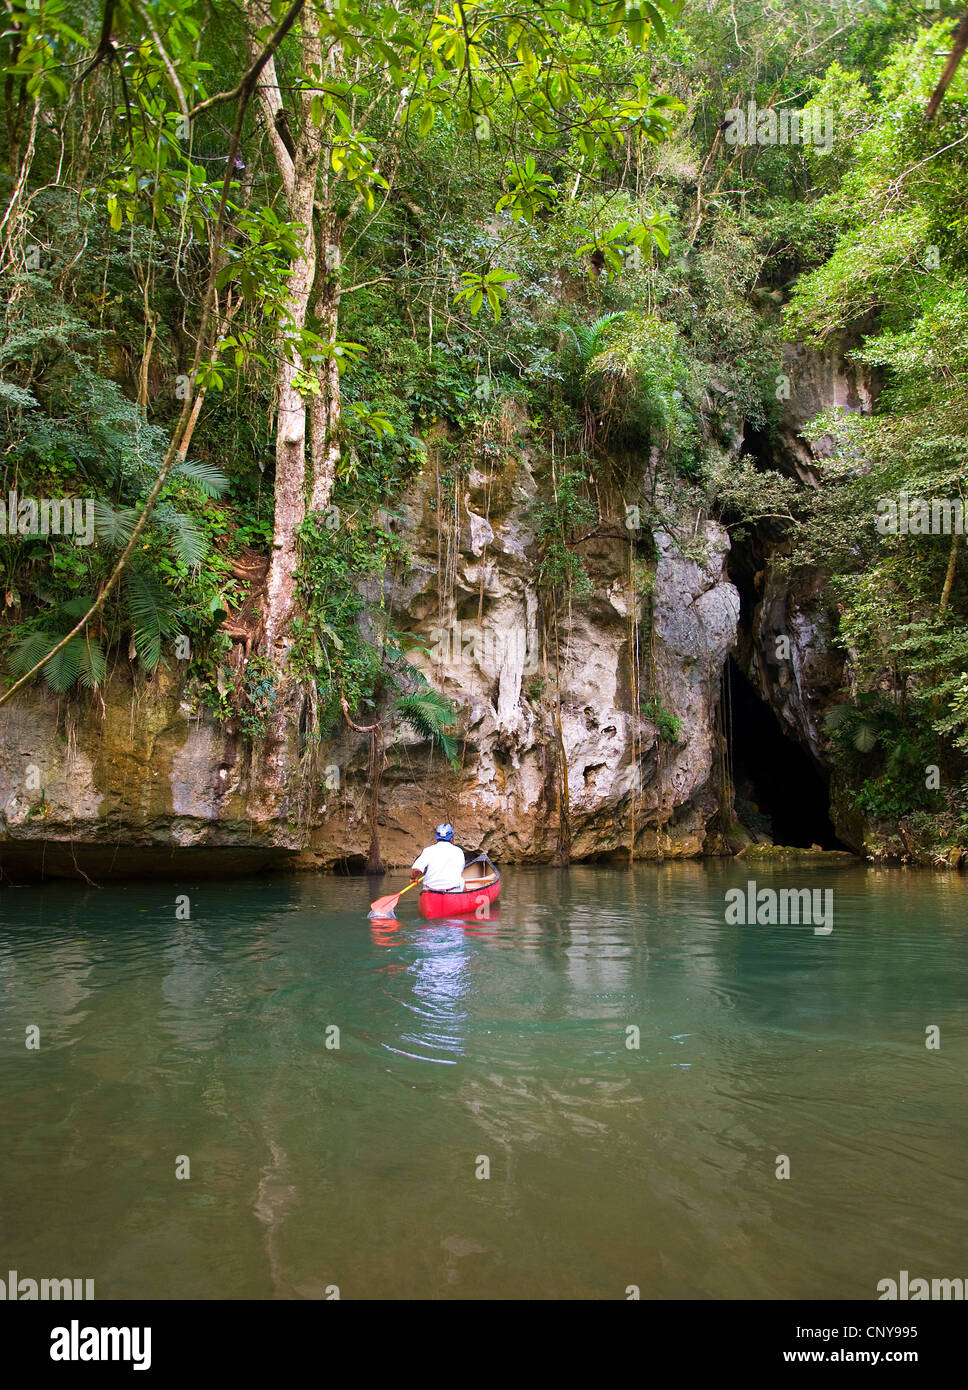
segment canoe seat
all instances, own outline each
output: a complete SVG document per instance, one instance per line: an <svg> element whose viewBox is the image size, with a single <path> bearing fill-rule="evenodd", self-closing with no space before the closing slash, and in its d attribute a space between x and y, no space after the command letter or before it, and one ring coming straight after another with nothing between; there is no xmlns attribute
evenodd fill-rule
<svg viewBox="0 0 968 1390"><path fill-rule="evenodd" d="M463 876L463 881L467 890L483 887L492 884L497 878L497 873L490 873L480 877L470 875L465 873Z"/></svg>

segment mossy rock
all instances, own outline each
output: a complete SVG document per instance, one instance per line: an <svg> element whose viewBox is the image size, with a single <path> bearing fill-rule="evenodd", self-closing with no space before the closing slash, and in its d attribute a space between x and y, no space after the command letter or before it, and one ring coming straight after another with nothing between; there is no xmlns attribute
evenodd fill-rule
<svg viewBox="0 0 968 1390"><path fill-rule="evenodd" d="M858 856L846 851L828 851L817 847L805 848L774 845L751 845L741 852L744 862L769 862L800 864L846 865L858 863Z"/></svg>

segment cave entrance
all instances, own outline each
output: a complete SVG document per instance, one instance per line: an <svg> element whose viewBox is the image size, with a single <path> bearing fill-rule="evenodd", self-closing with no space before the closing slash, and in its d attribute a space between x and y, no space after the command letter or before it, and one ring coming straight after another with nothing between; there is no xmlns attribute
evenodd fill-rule
<svg viewBox="0 0 968 1390"><path fill-rule="evenodd" d="M792 738L785 734L775 713L759 694L731 656L725 668L727 737L731 731L731 759L737 819L756 839L784 846L808 848L815 844L828 851L848 848L838 839L829 814L829 794L827 780L806 751Z"/></svg>

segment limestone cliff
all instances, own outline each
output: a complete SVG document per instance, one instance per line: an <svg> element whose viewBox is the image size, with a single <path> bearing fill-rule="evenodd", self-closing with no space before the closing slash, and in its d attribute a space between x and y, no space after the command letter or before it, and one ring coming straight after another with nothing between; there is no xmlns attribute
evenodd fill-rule
<svg viewBox="0 0 968 1390"><path fill-rule="evenodd" d="M460 492L458 519L442 531L431 508L435 485L430 465L405 498L399 527L414 559L402 575L385 577L382 596L398 626L420 643L408 655L460 709L461 767L458 773L402 724L388 741L380 797L380 845L386 863L408 863L439 819L452 819L462 843L507 861L547 861L563 851L572 858L697 855L714 845L709 835L721 802L716 716L722 666L736 635L740 599L724 573L727 543L723 529L707 519L696 526L688 557L664 534L638 593L630 580L630 539L619 525L595 527L582 546L595 594L550 619L536 581L537 545L528 514L536 486L523 454L502 471L501 482L473 471ZM40 687L0 709L0 850L9 873L135 873L191 867L200 872L282 865L362 868L368 843L368 742L348 728L318 749L308 776L295 742L269 751L221 725L199 705L173 660L150 679L135 678L123 663L98 696L55 697ZM667 717L663 738L642 705Z"/></svg>
<svg viewBox="0 0 968 1390"><path fill-rule="evenodd" d="M701 514L686 529L685 553L668 532L642 538L625 531L620 508L577 541L594 593L553 614L536 576L539 558L532 505L538 490L525 446L511 439L499 463L459 480L447 517L438 516L440 489L432 454L390 520L413 557L406 569L369 585L367 599L387 605L397 629L413 635L409 657L459 709L459 772L403 723L386 740L378 828L383 860L407 864L439 819L451 819L462 843L508 862L728 854L733 816L718 715L724 665L730 652L781 726L824 771L823 716L843 681L843 659L833 646L821 575L777 576L778 545L761 532L731 554L726 529ZM54 697L41 687L0 708L0 854L8 873L87 873L245 870L273 866L363 869L369 842L369 744L346 726L309 756L297 737L269 748L218 722L201 706L179 663L172 660L146 681L121 661L99 696ZM793 387L771 461L815 486L814 451L798 434L807 419L833 404L869 410L872 386L842 363L793 349L784 365ZM841 838L858 845L863 831L837 810Z"/></svg>

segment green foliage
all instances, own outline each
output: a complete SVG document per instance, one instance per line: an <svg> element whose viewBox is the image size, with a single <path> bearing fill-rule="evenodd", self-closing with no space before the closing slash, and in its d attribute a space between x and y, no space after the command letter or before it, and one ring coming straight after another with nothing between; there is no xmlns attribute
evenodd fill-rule
<svg viewBox="0 0 968 1390"><path fill-rule="evenodd" d="M662 741L671 745L678 745L682 740L682 718L669 712L659 698L648 698L644 693L640 698L640 707L643 714L656 728Z"/></svg>
<svg viewBox="0 0 968 1390"><path fill-rule="evenodd" d="M247 662L243 674L240 724L243 734L252 739L260 739L266 736L277 698L275 674L266 656L256 655Z"/></svg>
<svg viewBox="0 0 968 1390"><path fill-rule="evenodd" d="M575 469L569 469L555 479L553 498L532 503L531 516L541 553L538 580L543 585L564 590L577 600L590 596L594 588L583 561L570 545L574 532L581 527L592 525L598 521L597 510L585 495L586 476Z"/></svg>
<svg viewBox="0 0 968 1390"><path fill-rule="evenodd" d="M456 739L445 731L455 723L455 711L450 703L423 680L416 692L399 696L394 704L395 712L412 726L420 736L436 744L441 749L454 771L459 767Z"/></svg>
<svg viewBox="0 0 968 1390"><path fill-rule="evenodd" d="M519 278L517 274L499 268L480 273L464 272L461 277L464 286L455 296L455 304L467 299L472 316L477 316L485 297L491 309L495 323L500 321L502 304L508 297L507 285Z"/></svg>
<svg viewBox="0 0 968 1390"><path fill-rule="evenodd" d="M322 517L313 514L304 524L300 536L300 565L296 575L303 615L295 621L296 640L290 662L300 677L315 684L320 695L320 731L334 728L341 718L341 700L344 696L353 710L372 702L384 678L384 662L391 647L395 651L397 639L380 609L369 610L360 589L369 576L382 576L388 566L405 558L401 544L387 527L355 520L331 529Z"/></svg>
<svg viewBox="0 0 968 1390"><path fill-rule="evenodd" d="M408 668L384 600L384 576L407 563L394 531L401 493L427 463L430 435L447 519L458 513L472 466L499 480L526 450L540 487L531 512L539 543L538 579L554 601L583 602L594 592L581 545L618 494L690 547L702 510L718 506L735 541L750 535L782 544L790 565L824 572L857 701L832 746L867 808L931 807L904 790L921 757L956 761L968 751L968 601L963 558L947 536L880 535L877 502L901 492L962 498L968 464L967 65L929 127L922 114L950 46L953 16L894 1L806 0L793 9L758 0L715 0L683 10L671 0L619 5L536 3L524 15L487 0L466 8L348 3L316 9L328 62L324 83L306 62L298 24L275 56L291 138L303 125L321 132L327 166L316 220L341 241L335 263L321 245L318 281L304 325L290 315L288 288L306 229L290 217L270 140L258 138L255 102L247 114L218 261L219 337L195 384L208 389L187 460L174 469L129 571L90 630L52 661L44 677L58 690L97 685L132 647L142 668L155 670L176 634L191 637L194 673L221 714L241 708L245 732L260 737L273 711L277 678L257 653L232 691L220 666L229 642L220 623L242 595L229 561L247 548L267 555L274 535L276 372L286 358L307 401L340 375L335 529L315 517L302 528L292 674L316 693L321 731L340 721L340 699L373 716L388 705L447 751L448 708ZM0 198L9 212L0 253L8 306L0 343L1 490L95 499L95 544L85 548L27 536L0 549L5 609L0 638L11 674L29 669L77 620L131 536L183 400L210 259L233 102L184 113L236 85L279 15L253 36L245 8L211 6L202 25L191 0L115 0L112 53L96 49L100 15L83 3L22 4L0 38L9 157L0 173ZM846 346L857 372L880 387L875 413L834 412L809 426L824 452L818 489L773 468L782 333L831 353ZM719 137L725 110L744 100L834 111L835 147L729 149ZM643 709L668 743L679 738L677 720L653 700ZM737 439L760 434L758 457L737 459ZM325 291L341 291L335 323L319 307ZM38 116L30 158L25 140L35 99Z"/></svg>
<svg viewBox="0 0 968 1390"><path fill-rule="evenodd" d="M886 700L880 694L868 693L859 696L857 702L837 705L828 713L825 723L833 746L835 762L851 774L855 785L847 798L858 810L876 819L897 819L916 810L937 806L937 794L927 790L925 770L938 757L938 744L927 729L897 702Z"/></svg>
<svg viewBox="0 0 968 1390"><path fill-rule="evenodd" d="M146 670L152 671L161 660L163 641L181 631L181 617L173 595L150 570L135 569L127 573L120 604L106 616L106 624L97 636L89 630L74 637L44 665L41 672L49 687L58 692L66 691L77 682L87 689L96 688L105 678L107 671L107 650L126 633ZM26 673L69 633L93 602L93 595L83 595L67 601L48 605L43 615L31 618L13 628L8 663L12 676L18 677Z"/></svg>
<svg viewBox="0 0 968 1390"><path fill-rule="evenodd" d="M600 316L588 325L578 322L562 324L562 332L568 343L572 346L576 360L576 370L580 383L584 385L585 376L593 362L602 350L609 329L624 322L628 316L628 311L616 310Z"/></svg>

